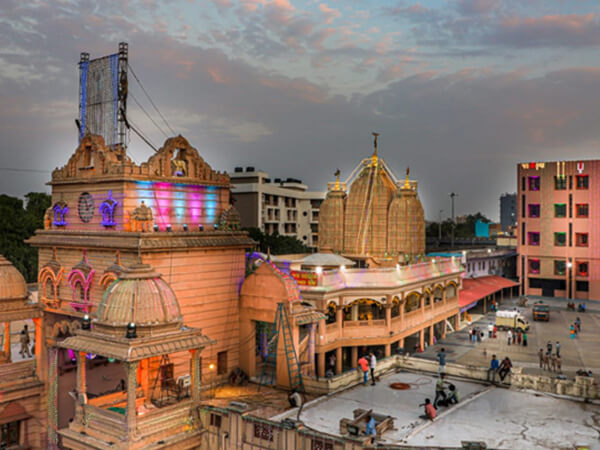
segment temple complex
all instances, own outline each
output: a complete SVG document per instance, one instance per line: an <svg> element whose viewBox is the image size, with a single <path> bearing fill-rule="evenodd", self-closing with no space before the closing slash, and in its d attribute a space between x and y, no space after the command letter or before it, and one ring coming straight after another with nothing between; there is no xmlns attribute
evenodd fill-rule
<svg viewBox="0 0 600 450"><path fill-rule="evenodd" d="M425 226L424 211L417 194L417 182L409 179L409 169L404 181L400 182L382 158L378 157L377 132L375 136L373 156L362 160L345 182L340 182L338 169L335 183L329 183L327 196L321 206L319 216L319 251L329 250L357 260L369 260L369 265L393 265L398 262L409 263L425 253Z"/></svg>
<svg viewBox="0 0 600 450"><path fill-rule="evenodd" d="M126 269L138 263L149 264L164 277L177 298L183 322L188 327L198 328L215 342L206 349L199 360L201 381L215 383L225 379L231 370L239 365L239 287L244 277L245 249L254 245L245 232L239 231L239 215L230 202L230 187L228 175L214 171L183 136L171 137L147 162L135 164L120 145L107 146L101 136L86 134L65 166L52 172L52 205L46 214L44 229L38 231L28 242L39 249L39 303L43 311L39 355L39 371L48 401L44 408L48 421L49 442L56 442L58 430L65 428L78 412L69 392L77 391L78 350L61 343L78 332L85 317L91 317L94 327L103 328L101 300L114 281L127 274ZM87 397L122 391L122 380L127 379L126 361L90 348L87 354L87 378L91 385ZM160 366L162 355L170 353L173 381L190 375L189 353L168 350L154 355L145 355L148 365L140 359L140 380L147 379L153 366ZM59 386L50 388L58 373ZM145 292L149 295L154 291L148 287Z"/></svg>

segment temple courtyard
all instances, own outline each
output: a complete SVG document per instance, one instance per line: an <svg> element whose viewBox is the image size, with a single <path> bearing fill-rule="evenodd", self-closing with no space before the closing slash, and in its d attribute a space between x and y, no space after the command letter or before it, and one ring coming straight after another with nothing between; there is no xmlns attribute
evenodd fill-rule
<svg viewBox="0 0 600 450"><path fill-rule="evenodd" d="M600 437L600 406L593 404L558 398L547 395L516 391L480 383L450 378L451 382L457 386L462 398L459 404L448 408L440 407L437 418L433 422L420 419L423 409L420 405L427 398L433 400L435 380L434 376L405 372L386 375L374 386L359 385L330 396L322 397L308 403L301 413L300 420L306 425L318 431L339 435L339 423L341 418L351 418L354 409L372 409L374 413L388 415L394 417L394 429L384 433L378 444L401 444L409 446L438 447L461 447L461 442L485 442L488 448L507 449L544 449L585 447L597 448ZM394 390L389 385L396 382L408 383L411 387L407 390ZM293 410L276 417L276 419L295 418L297 411Z"/></svg>
<svg viewBox="0 0 600 450"><path fill-rule="evenodd" d="M516 306L529 322L528 347L507 344L506 332L498 332L497 338L488 339L488 324L495 322L495 313L488 313L483 316L473 316L474 322L469 326L465 323L460 331L448 334L447 338L428 348L422 353L413 355L429 359L435 359L437 353L443 346L446 350L448 362L471 365L489 366L492 354L496 354L500 361L506 356L510 357L514 367L521 367L523 373L537 375L550 373L539 368L538 350L542 347L546 352L546 343L550 340L553 344L553 352L557 340L561 345L562 373L572 379L578 369L591 370L594 375L600 375L600 348L597 344L600 339L600 308L588 302L588 310L585 314L566 310L566 300L537 297L530 297L527 307L517 307L517 298L506 300L499 309L512 309ZM539 299L551 305L550 322L533 321L531 305ZM474 344L469 341L468 331L470 327L478 327L485 332L484 341ZM579 316L582 323L582 332L574 339L570 339L569 326Z"/></svg>

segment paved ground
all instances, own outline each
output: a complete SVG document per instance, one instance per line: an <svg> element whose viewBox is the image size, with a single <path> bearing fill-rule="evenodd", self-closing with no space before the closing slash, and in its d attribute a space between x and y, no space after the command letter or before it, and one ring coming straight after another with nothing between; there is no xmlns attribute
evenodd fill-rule
<svg viewBox="0 0 600 450"><path fill-rule="evenodd" d="M384 377L376 386L358 386L307 405L302 412L301 419L308 426L327 433L339 434L339 422L343 417L352 418L352 411L357 408L371 409L375 412L393 416L395 429L384 434L382 443L400 443L417 446L461 446L461 441L485 441L489 448L506 449L540 449L573 448L577 445L596 445L600 436L600 406L504 389L473 382L453 380L462 396L462 402L449 408L440 408L439 416L433 423L418 418L423 408L418 406L427 398L433 399L435 379L431 376L402 372ZM389 384L398 381L412 384L412 389L404 391L391 390ZM293 410L289 415L296 415Z"/></svg>
<svg viewBox="0 0 600 450"><path fill-rule="evenodd" d="M589 310L585 313L570 312L566 310L566 300L542 299L551 305L551 317L549 322L536 322L532 320L531 307L518 308L529 321L530 327L527 347L507 344L506 332L499 332L497 339L487 339L487 325L495 320L495 314L489 313L472 324L484 330L486 337L482 343L472 344L468 338L468 326L457 332L449 334L445 340L441 340L434 346L430 347L424 352L415 356L433 359L438 350L444 347L448 353L447 361L488 366L491 356L494 352L500 360L506 356L510 357L515 367L522 367L524 373L541 374L537 353L540 348L545 348L548 340L553 342L560 341L563 373L572 378L577 370L583 368L589 369L596 375L600 375L600 317L600 304L596 308L589 302L587 303ZM569 338L569 325L579 316L582 322L582 331L575 340ZM502 304L499 309L509 309L516 306L516 299L511 299ZM530 299L529 304L540 298Z"/></svg>

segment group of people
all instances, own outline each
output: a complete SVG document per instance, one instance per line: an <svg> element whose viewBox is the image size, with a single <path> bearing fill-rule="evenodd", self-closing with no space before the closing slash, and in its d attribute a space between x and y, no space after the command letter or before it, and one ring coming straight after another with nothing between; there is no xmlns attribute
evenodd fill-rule
<svg viewBox="0 0 600 450"><path fill-rule="evenodd" d="M546 347L546 353L541 347L538 352L539 364L540 369L555 372L562 372L562 362L561 358L560 353L561 346L559 341L556 341L555 348L555 353L553 353L553 346L552 341L548 341Z"/></svg>
<svg viewBox="0 0 600 450"><path fill-rule="evenodd" d="M496 356L494 353L490 362L490 366L487 371L487 381L496 382L496 375L498 375L502 383L505 378L510 372L513 366L512 362L509 357L505 357L500 363Z"/></svg>
<svg viewBox="0 0 600 450"><path fill-rule="evenodd" d="M371 384L374 385L376 384L375 375L375 370L377 362L376 356L372 352L367 355L363 355L358 361L358 364L363 373L363 384L367 385L369 375L369 371L371 375Z"/></svg>
<svg viewBox="0 0 600 450"><path fill-rule="evenodd" d="M507 345L520 345L527 346L528 336L527 332L517 328L514 332L509 329L507 332Z"/></svg>
<svg viewBox="0 0 600 450"><path fill-rule="evenodd" d="M425 403L418 405L424 407L424 414L419 417L423 419L433 420L437 415L437 411L440 406L447 407L453 404L459 403L460 399L460 395L458 390L454 384L446 381L445 377L446 377L445 373L440 373L440 374L435 386L435 395L433 404L429 398L425 398ZM448 389L446 392L446 385Z"/></svg>
<svg viewBox="0 0 600 450"><path fill-rule="evenodd" d="M469 329L469 338L472 343L481 342L484 338L485 337L484 333L481 329L477 327L474 327Z"/></svg>
<svg viewBox="0 0 600 450"><path fill-rule="evenodd" d="M581 321L580 317L577 317L575 321L570 325L570 338L574 340L581 331Z"/></svg>

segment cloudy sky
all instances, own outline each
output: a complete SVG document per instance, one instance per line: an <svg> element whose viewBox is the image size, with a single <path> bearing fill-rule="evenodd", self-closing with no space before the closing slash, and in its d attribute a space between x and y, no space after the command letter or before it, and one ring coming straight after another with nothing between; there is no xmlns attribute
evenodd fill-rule
<svg viewBox="0 0 600 450"><path fill-rule="evenodd" d="M372 152L372 131L380 132L380 154L399 176L410 166L412 176L417 179L428 219L437 219L440 208L449 216L451 191L458 192L457 214L480 211L497 220L500 193L515 191L516 163L522 161L597 158L600 139L600 1L537 0L376 0L176 0L79 1L1 0L0 5L0 168L35 170L26 172L0 170L0 192L19 196L33 190L47 190L48 170L65 163L77 144L76 126L79 52L88 51L92 58L116 52L119 40L129 42L131 66L175 131L186 136L212 166L223 171L250 164L276 177L302 178L313 190L323 190L338 167L346 177L360 160ZM158 147L166 138L131 100L128 114ZM128 149L137 162L147 159L153 151L133 135ZM130 78L130 91L151 112L139 88Z"/></svg>

